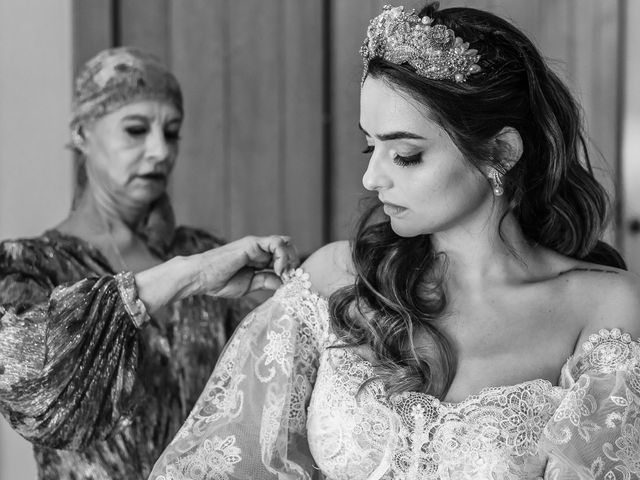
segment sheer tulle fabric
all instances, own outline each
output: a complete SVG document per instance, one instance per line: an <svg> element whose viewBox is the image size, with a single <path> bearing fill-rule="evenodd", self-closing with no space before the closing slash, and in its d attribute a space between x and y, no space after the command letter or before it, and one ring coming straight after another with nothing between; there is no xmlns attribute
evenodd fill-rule
<svg viewBox="0 0 640 480"><path fill-rule="evenodd" d="M617 328L610 331L604 330L590 336L590 340L583 347L583 353L569 360L563 369L560 384L565 390L564 398L545 428L541 446L552 458L545 477L552 480L584 479L627 480L640 478L640 345L627 334L622 334Z"/></svg>
<svg viewBox="0 0 640 480"><path fill-rule="evenodd" d="M307 442L306 427L306 410L316 378L320 351L325 347L328 323L326 306L309 290L310 284L300 270L269 300L252 312L240 325L224 351L206 387L187 421L156 464L151 477L158 480L179 479L224 479L235 478L258 479L312 479L315 470Z"/></svg>
<svg viewBox="0 0 640 480"><path fill-rule="evenodd" d="M313 293L305 273L297 269L270 301L249 314L227 347L206 388L184 426L156 464L151 477L155 480L218 479L259 479L402 480L530 479L543 476L548 479L636 479L640 473L640 345L615 329L593 335L580 354L568 360L562 370L559 387L544 380L534 380L511 386L487 388L457 404L441 402L426 394L410 392L387 399L382 385L374 379L358 394L361 383L373 375L373 366L358 356L341 348L326 348L336 340L330 332L326 300Z"/></svg>

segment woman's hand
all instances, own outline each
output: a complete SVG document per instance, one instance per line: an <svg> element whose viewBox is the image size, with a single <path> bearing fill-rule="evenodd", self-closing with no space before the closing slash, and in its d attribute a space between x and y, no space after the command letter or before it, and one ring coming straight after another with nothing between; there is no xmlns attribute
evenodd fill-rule
<svg viewBox="0 0 640 480"><path fill-rule="evenodd" d="M134 275L139 297L150 314L164 305L197 294L205 294L224 297L239 297L251 291L261 289L275 289L282 283L279 277L284 271L299 266L298 254L287 236L274 235L265 237L249 236L205 252L184 257L177 257Z"/></svg>
<svg viewBox="0 0 640 480"><path fill-rule="evenodd" d="M282 284L280 277L286 270L297 267L299 263L298 255L287 236L272 235L267 237L248 236L225 245L194 256L199 265L198 292L223 297L238 297L255 290L262 289L274 290Z"/></svg>

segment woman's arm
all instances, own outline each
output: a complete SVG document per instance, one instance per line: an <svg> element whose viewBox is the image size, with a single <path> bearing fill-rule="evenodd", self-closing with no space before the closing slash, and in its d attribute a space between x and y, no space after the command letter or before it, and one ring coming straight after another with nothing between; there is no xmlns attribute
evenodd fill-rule
<svg viewBox="0 0 640 480"><path fill-rule="evenodd" d="M55 286L56 270L68 268L73 259L55 262L49 255L51 248L8 244L0 254L0 409L19 433L32 442L54 448L79 449L91 442L107 437L134 406L140 389L136 376L138 365L138 331L147 316L145 305L152 311L167 303L201 292L234 297L254 288L278 286L280 282L275 272L262 272L254 276L251 269L272 266L277 273L296 263L295 253L284 237L248 237L239 241L195 255L175 258L140 274L123 273L118 275L86 278L75 283Z"/></svg>
<svg viewBox="0 0 640 480"><path fill-rule="evenodd" d="M182 257L176 257L164 263L135 275L138 296L150 313L171 302L197 294L207 294L224 297L239 297L251 291L261 289L276 289L281 283L279 276L286 270L298 266L297 254L289 242L288 237L278 236L261 237L249 236L227 244L198 254ZM273 271L262 270L271 267Z"/></svg>
<svg viewBox="0 0 640 480"><path fill-rule="evenodd" d="M60 449L81 449L92 441L106 438L130 412L140 391L136 377L139 349L135 326L127 313L119 294L118 281L112 277L90 278L51 289L45 276L35 276L15 271L7 275L3 274L0 281L0 409L17 432L33 443Z"/></svg>

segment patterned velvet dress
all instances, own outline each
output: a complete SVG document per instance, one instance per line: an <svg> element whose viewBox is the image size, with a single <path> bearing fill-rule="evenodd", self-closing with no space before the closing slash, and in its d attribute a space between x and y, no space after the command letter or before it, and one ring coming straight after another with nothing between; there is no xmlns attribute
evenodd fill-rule
<svg viewBox="0 0 640 480"><path fill-rule="evenodd" d="M128 313L128 302L137 300L135 289L123 274L117 274L99 251L81 239L52 230L37 238L6 241L0 244L0 411L16 431L33 444L41 480L70 480L143 479L148 475L153 464L186 418L203 388L227 339L227 334L252 306L250 301L229 301L206 296L195 296L170 305L154 315L148 323L137 329ZM176 230L171 245L161 254L164 259L203 251L219 244L216 239L198 230L181 227Z"/></svg>

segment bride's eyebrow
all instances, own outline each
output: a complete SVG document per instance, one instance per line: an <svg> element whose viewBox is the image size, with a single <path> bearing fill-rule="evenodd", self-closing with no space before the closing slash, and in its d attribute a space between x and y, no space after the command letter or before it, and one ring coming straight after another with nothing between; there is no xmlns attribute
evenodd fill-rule
<svg viewBox="0 0 640 480"><path fill-rule="evenodd" d="M383 134L371 135L359 124L359 128L366 136L370 137L374 137L382 141L394 140L401 139L410 139L427 140L421 136L411 132L405 131L396 131Z"/></svg>

